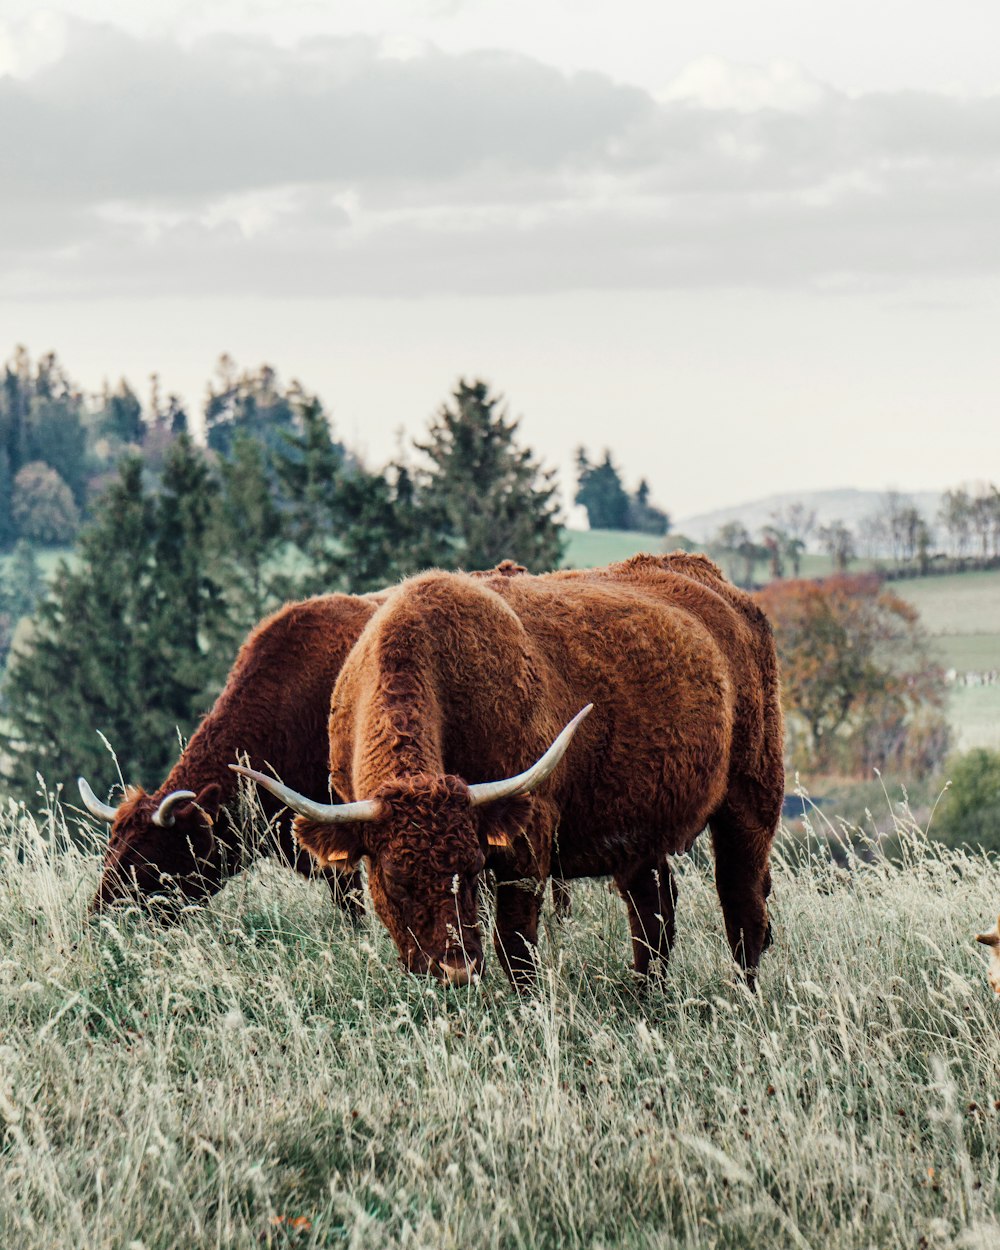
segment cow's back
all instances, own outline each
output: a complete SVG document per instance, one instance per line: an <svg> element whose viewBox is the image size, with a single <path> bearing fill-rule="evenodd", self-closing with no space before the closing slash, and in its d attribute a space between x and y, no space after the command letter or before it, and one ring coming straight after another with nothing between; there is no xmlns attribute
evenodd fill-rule
<svg viewBox="0 0 1000 1250"><path fill-rule="evenodd" d="M260 622L243 643L218 699L193 735L184 754L161 788L164 793L176 788L195 788L215 782L221 784L226 797L235 792L236 779L227 766L240 752L249 755L252 766L274 768L287 784L309 793L326 791L327 762L326 730L330 694L339 671L362 630L386 597L382 593L363 596L330 594L288 604Z"/></svg>
<svg viewBox="0 0 1000 1250"><path fill-rule="evenodd" d="M743 629L738 614L705 586L671 573L649 585L637 578L549 575L477 581L460 574L431 573L405 582L371 620L346 662L334 692L330 724L331 768L338 785L357 799L381 777L445 771L475 783L520 771L542 752L558 731L587 702L596 706L548 791L560 807L559 865L567 876L607 872L623 836L639 851L669 828L676 850L688 845L721 800L727 786L738 693L723 631L712 627L715 611L734 637Z"/></svg>

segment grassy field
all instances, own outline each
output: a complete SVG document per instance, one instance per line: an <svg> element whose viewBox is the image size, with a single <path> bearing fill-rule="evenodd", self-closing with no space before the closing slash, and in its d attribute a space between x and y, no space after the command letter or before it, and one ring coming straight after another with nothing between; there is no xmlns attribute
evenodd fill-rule
<svg viewBox="0 0 1000 1250"><path fill-rule="evenodd" d="M925 627L935 640L935 648L943 663L962 671L982 671L1000 667L1000 571L965 573L901 581L890 584L893 590L917 608Z"/></svg>
<svg viewBox="0 0 1000 1250"><path fill-rule="evenodd" d="M935 652L944 666L958 671L979 673L1000 668L1000 572L970 572L955 575L900 581L891 585L893 589L917 608L924 624L933 639ZM948 715L955 732L957 750L967 750L973 747L1000 749L1000 684L989 686L953 686L949 694Z"/></svg>
<svg viewBox="0 0 1000 1250"><path fill-rule="evenodd" d="M986 687L952 687L948 696L948 718L955 731L956 739L955 748L962 751L977 747L984 747L1000 751L1000 684Z"/></svg>
<svg viewBox="0 0 1000 1250"><path fill-rule="evenodd" d="M60 560L72 560L71 548L52 548L50 549L38 549L35 554L38 565L44 577L49 578L53 575ZM2 574L10 557L9 553L5 554L0 551L0 574Z"/></svg>
<svg viewBox="0 0 1000 1250"><path fill-rule="evenodd" d="M928 630L935 635L990 634L1000 634L1000 571L975 572L900 581L892 585L894 589L917 607Z"/></svg>
<svg viewBox="0 0 1000 1250"><path fill-rule="evenodd" d="M667 980L644 991L630 979L622 905L597 883L576 887L574 917L545 925L539 990L518 1000L493 966L480 986L456 993L400 973L377 921L353 930L332 910L324 889L273 867L254 870L169 930L140 915L86 925L82 913L97 876L95 853L51 847L66 829L0 816L2 960L0 964L0 1236L6 1250L299 1247L724 1248L994 1247L999 1244L1000 1005L986 988L982 951L970 939L998 910L996 869L983 859L938 851L911 830L903 839L906 862L837 868L823 852L794 847L776 856L774 905L776 944L766 957L756 998L733 975L705 851L679 861L679 941Z"/></svg>

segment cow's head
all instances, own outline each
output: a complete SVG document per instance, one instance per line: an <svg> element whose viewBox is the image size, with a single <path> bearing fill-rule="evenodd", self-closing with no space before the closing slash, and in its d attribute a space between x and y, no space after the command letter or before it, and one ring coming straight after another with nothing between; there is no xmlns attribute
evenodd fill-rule
<svg viewBox="0 0 1000 1250"><path fill-rule="evenodd" d="M367 860L373 906L394 939L405 966L414 973L432 974L455 985L467 985L484 967L483 944L478 922L478 881L491 845L507 844L501 821L491 820L484 809L502 810L504 804L534 790L556 769L577 727L590 710L590 704L567 725L543 756L528 771L498 782L467 785L459 777L417 775L386 784L364 801L331 805L315 803L264 774L233 764L232 769L266 787L297 814L296 831L302 845L325 867L352 871L363 857Z"/></svg>
<svg viewBox="0 0 1000 1250"><path fill-rule="evenodd" d="M222 794L219 784L210 784L199 791L174 791L159 799L131 786L117 809L99 801L83 777L78 783L85 806L96 818L109 822L111 827L100 884L90 910L99 911L116 903L133 902L155 899L163 905L163 914L169 918L174 903L200 900L217 892L223 882L223 847L218 843L215 830Z"/></svg>

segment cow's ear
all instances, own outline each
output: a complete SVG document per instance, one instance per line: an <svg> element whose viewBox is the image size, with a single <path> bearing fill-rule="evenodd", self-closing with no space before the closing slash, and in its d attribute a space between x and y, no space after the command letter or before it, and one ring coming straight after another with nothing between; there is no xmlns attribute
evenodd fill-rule
<svg viewBox="0 0 1000 1250"><path fill-rule="evenodd" d="M199 813L205 817L209 826L214 825L221 804L222 788L218 783L211 783L202 788L195 799L178 806L173 813L175 819L183 824L193 819Z"/></svg>
<svg viewBox="0 0 1000 1250"><path fill-rule="evenodd" d="M221 806L222 788L220 784L213 782L203 787L192 803L192 807L200 809L211 821L215 819Z"/></svg>
<svg viewBox="0 0 1000 1250"><path fill-rule="evenodd" d="M293 822L294 836L298 842L317 862L320 867L345 872L354 871L365 852L362 834L364 824L353 822L334 825L318 824L298 815Z"/></svg>
<svg viewBox="0 0 1000 1250"><path fill-rule="evenodd" d="M475 809L478 818L481 843L486 847L501 850L511 850L515 841L527 825L532 805L531 796L519 796L514 798L500 800Z"/></svg>

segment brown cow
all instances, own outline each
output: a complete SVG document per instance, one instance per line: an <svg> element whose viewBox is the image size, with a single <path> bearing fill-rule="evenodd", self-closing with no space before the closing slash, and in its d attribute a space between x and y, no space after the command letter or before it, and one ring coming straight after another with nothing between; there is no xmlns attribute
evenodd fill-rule
<svg viewBox="0 0 1000 1250"><path fill-rule="evenodd" d="M782 731L776 659L770 626L761 611L708 560L679 553L666 557L639 556L607 569L477 581L460 574L428 573L405 582L373 617L345 662L334 690L329 721L331 778L338 792L355 800L345 805L316 804L253 771L242 770L296 809L298 837L322 865L351 870L366 856L372 900L408 967L465 985L485 964L477 917L477 878L488 864L498 881L495 947L505 970L516 984L532 978L541 891L550 872L565 878L612 875L628 905L635 971L646 973L654 956L664 965L673 939L675 891L667 856L687 850L707 823L714 839L717 886L731 947L753 985L760 954L768 943L769 852L783 797ZM580 716L544 751L573 713L592 701L595 710L568 744Z"/></svg>
<svg viewBox="0 0 1000 1250"><path fill-rule="evenodd" d="M244 642L223 690L163 784L152 795L132 787L118 808L101 803L81 777L80 792L91 814L112 824L102 877L93 905L95 910L120 900L160 897L199 899L215 893L231 875L247 867L258 853L271 851L306 876L313 866L309 855L294 843L289 820L279 822L273 844L259 848L246 846L226 814L225 805L235 798L238 782L226 766L244 752L259 767L272 767L312 793L327 791L328 774L326 725L331 691L345 658L387 593L383 592L364 596L333 594L287 605L261 623ZM335 899L355 917L364 912L359 874L325 873ZM264 804L266 815L275 817L283 806L268 795Z"/></svg>

